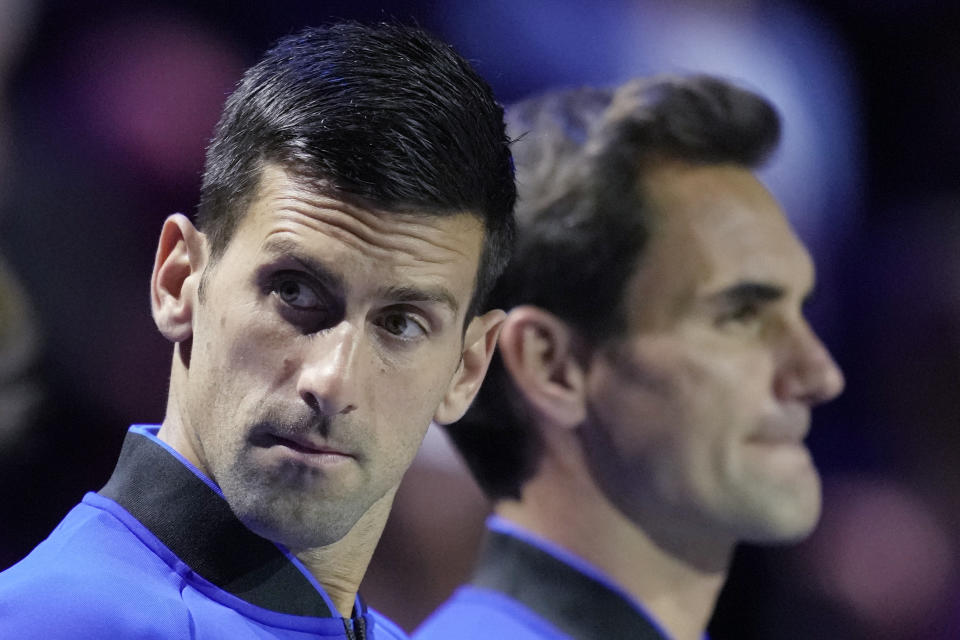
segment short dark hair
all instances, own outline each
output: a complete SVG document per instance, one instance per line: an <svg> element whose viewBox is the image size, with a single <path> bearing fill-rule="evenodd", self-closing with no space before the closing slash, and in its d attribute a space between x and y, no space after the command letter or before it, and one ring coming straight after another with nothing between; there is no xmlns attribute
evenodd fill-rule
<svg viewBox="0 0 960 640"><path fill-rule="evenodd" d="M468 212L484 221L484 241L469 318L480 311L484 298L508 260L514 233L513 207L516 197L511 156L501 108L488 85L454 49L415 27L384 23L369 26L352 21L307 29L279 40L244 76L228 100L207 151L197 221L210 240L212 260L221 256L251 201L266 163L276 162L315 188L352 197L390 211L445 215Z"/></svg>
<svg viewBox="0 0 960 640"><path fill-rule="evenodd" d="M519 136L514 146L519 196L517 207L518 233L516 254L491 294L491 303L506 310L521 304L535 305L552 313L571 325L588 345L595 347L627 330L622 296L650 235L650 211L642 190L642 172L666 160L708 164L732 163L754 169L764 162L779 140L780 120L773 106L759 95L712 76L659 77L633 81L615 90L584 88L559 91L522 102L507 109L508 133ZM478 396L465 418L447 430L483 490L492 498L519 498L523 483L535 473L543 443L499 356L495 356Z"/></svg>

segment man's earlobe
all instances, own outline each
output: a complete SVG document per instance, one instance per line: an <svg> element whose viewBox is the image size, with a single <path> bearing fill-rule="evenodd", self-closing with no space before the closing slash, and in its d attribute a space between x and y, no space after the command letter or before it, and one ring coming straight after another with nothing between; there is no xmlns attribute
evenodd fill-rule
<svg viewBox="0 0 960 640"><path fill-rule="evenodd" d="M550 312L534 306L524 305L511 310L504 324L499 341L500 354L508 374L530 408L551 424L566 428L576 428L586 419L586 394L584 366L578 357L578 335L568 324Z"/></svg>
<svg viewBox="0 0 960 640"><path fill-rule="evenodd" d="M447 392L434 417L434 421L440 424L449 424L457 421L464 415L479 390L488 369L497 341L498 336L506 315L502 310L491 310L483 315L475 317L468 326L464 338L464 348L459 365L451 381Z"/></svg>
<svg viewBox="0 0 960 640"><path fill-rule="evenodd" d="M171 342L182 342L192 336L193 314L197 301L199 283L207 260L207 250L205 236L197 230L187 217L181 214L173 214L166 219L161 232L151 280L151 299L152 315L159 330Z"/></svg>

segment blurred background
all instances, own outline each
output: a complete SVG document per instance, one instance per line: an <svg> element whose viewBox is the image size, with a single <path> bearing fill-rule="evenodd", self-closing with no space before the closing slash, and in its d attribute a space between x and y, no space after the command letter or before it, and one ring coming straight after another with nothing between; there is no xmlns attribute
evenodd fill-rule
<svg viewBox="0 0 960 640"><path fill-rule="evenodd" d="M960 473L960 116L960 4L927 0L688 1L606 0L590 3L553 0L421 1L199 0L139 1L0 0L0 569L23 557L84 494L107 481L128 423L161 421L171 352L149 318L148 281L160 225L168 213L195 211L205 146L225 97L244 69L278 36L336 18L413 20L456 46L478 67L504 103L559 85L615 85L635 76L668 71L706 71L735 79L770 97L786 120L783 145L762 177L782 202L819 264L817 295L808 312L848 376L847 392L815 414L811 445L825 478L825 514L817 533L799 547L739 550L711 627L712 639L823 638L935 639L960 637ZM432 432L406 483L362 591L370 602L410 630L467 575L486 512L484 501L439 432Z"/></svg>

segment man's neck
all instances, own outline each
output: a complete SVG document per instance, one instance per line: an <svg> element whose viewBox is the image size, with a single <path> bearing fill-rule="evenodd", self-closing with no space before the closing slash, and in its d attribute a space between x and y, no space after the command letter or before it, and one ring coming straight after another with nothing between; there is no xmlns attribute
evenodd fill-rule
<svg viewBox="0 0 960 640"><path fill-rule="evenodd" d="M323 587L342 617L350 619L359 587L384 528L392 505L395 492L395 488L374 503L347 534L339 540L323 547L298 550L291 550Z"/></svg>
<svg viewBox="0 0 960 640"><path fill-rule="evenodd" d="M542 467L537 476L524 487L522 500L497 502L495 510L498 515L566 549L593 565L639 603L677 640L698 640L702 637L725 579L734 545L717 545L711 561L705 561L703 547L699 548L695 559L658 544L655 539L613 507L594 486L572 480L568 473L563 480Z"/></svg>

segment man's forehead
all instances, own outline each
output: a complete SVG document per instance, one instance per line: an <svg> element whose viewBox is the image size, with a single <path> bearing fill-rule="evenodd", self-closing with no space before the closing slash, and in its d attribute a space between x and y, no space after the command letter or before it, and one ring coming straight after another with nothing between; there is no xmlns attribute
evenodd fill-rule
<svg viewBox="0 0 960 640"><path fill-rule="evenodd" d="M789 266L806 272L811 269L809 253L796 236L778 202L749 169L732 165L685 165L653 173L646 183L651 197L654 219L654 236L659 232L676 236L676 242L690 242L690 248L709 255L715 260L752 269Z"/></svg>
<svg viewBox="0 0 960 640"><path fill-rule="evenodd" d="M381 207L348 194L338 191L322 180L306 178L275 163L266 163L261 171L258 183L239 218L237 230L253 230L252 235L265 234L283 218L303 224L313 223L314 230L324 230L324 226L341 226L361 236L373 239L378 232L387 240L419 239L432 232L434 241L442 241L443 234L450 235L450 227L458 227L455 233L469 235L472 230L482 234L484 224L479 217L470 213L450 212L434 212L411 207L394 209Z"/></svg>
<svg viewBox="0 0 960 640"><path fill-rule="evenodd" d="M647 308L643 315L654 314L649 319L658 324L681 313L693 302L745 284L775 288L791 298L804 298L813 285L813 265L809 254L791 229L778 203L748 169L731 165L697 165L686 163L672 163L649 170L644 175L642 185L650 216L651 236L635 274L631 295L644 303L631 306Z"/></svg>
<svg viewBox="0 0 960 640"><path fill-rule="evenodd" d="M345 269L344 277L356 276L361 272L378 274L380 289L409 299L427 291L429 300L445 303L454 302L453 308L465 307L472 294L484 239L484 225L479 217L470 213L441 213L377 209L327 190L312 191L308 183L291 176L279 166L267 165L258 187L227 248L240 261L263 260L294 256L302 263L311 263L319 273L320 264L331 273Z"/></svg>

